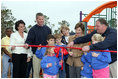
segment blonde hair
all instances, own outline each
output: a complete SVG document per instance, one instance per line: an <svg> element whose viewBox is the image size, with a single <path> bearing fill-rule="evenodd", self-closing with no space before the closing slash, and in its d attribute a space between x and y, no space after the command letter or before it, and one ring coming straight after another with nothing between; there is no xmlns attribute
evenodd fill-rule
<svg viewBox="0 0 118 79"><path fill-rule="evenodd" d="M62 34L62 30L65 29L70 31L69 27L65 26L67 25L62 25L60 29L60 30Z"/></svg>
<svg viewBox="0 0 118 79"><path fill-rule="evenodd" d="M50 51L52 48L55 48L53 47L48 47L47 46L46 51L44 55L45 56L49 54L51 54ZM51 46L55 46L53 45L48 45Z"/></svg>
<svg viewBox="0 0 118 79"><path fill-rule="evenodd" d="M55 39L62 38L62 34L56 34L54 35Z"/></svg>
<svg viewBox="0 0 118 79"><path fill-rule="evenodd" d="M96 35L95 33L92 37L92 40L99 41L100 42L104 40L105 38L101 36L101 35L96 33Z"/></svg>

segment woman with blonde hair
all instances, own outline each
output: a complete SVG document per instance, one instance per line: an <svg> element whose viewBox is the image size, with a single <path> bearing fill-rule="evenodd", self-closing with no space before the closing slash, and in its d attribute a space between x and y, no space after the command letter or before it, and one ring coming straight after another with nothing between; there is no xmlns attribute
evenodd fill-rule
<svg viewBox="0 0 118 79"><path fill-rule="evenodd" d="M62 25L60 31L63 35L62 38L61 42L66 45L68 44L70 33L69 32L70 30L68 26L64 25ZM69 78L69 65L66 63L65 64L65 68L66 74L66 78ZM64 61L65 62L67 61L67 57Z"/></svg>

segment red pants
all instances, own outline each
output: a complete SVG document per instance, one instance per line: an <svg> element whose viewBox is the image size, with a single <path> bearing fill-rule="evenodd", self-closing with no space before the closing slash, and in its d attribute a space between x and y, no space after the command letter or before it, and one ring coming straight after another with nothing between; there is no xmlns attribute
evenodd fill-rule
<svg viewBox="0 0 118 79"><path fill-rule="evenodd" d="M57 78L57 75L52 76L47 74L43 74L43 78Z"/></svg>
<svg viewBox="0 0 118 79"><path fill-rule="evenodd" d="M93 73L93 78L109 78L109 67L107 67L102 69L96 70L92 69Z"/></svg>

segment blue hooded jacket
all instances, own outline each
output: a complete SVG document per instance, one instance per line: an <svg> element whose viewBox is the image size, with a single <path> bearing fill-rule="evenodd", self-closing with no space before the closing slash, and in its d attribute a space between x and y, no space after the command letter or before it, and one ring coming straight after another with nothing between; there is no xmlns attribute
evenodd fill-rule
<svg viewBox="0 0 118 79"><path fill-rule="evenodd" d="M60 65L59 64L59 60L60 59L56 58L56 56L44 56L43 59L42 58L40 65L41 63L41 68L42 68L45 74L51 75L54 76L52 75L57 75L58 72L60 67L62 66ZM52 63L52 67L49 67L47 68L48 63Z"/></svg>
<svg viewBox="0 0 118 79"><path fill-rule="evenodd" d="M46 51L46 47L42 47L39 51L37 47L36 53L35 53L38 58L42 59L43 58Z"/></svg>
<svg viewBox="0 0 118 79"><path fill-rule="evenodd" d="M99 53L98 57L92 57L92 61L91 64L92 68L96 70L104 68L108 66L111 61L111 56L110 52L100 52L94 51L90 51L91 55L93 52L98 53ZM108 50L108 49L107 48L107 50Z"/></svg>
<svg viewBox="0 0 118 79"><path fill-rule="evenodd" d="M91 60L92 62L91 58L92 59L91 53L87 53L86 55L84 54L82 55L81 60L83 62L84 66L83 65L83 70L81 70L81 75L88 78L92 78L92 69L90 65L91 65Z"/></svg>

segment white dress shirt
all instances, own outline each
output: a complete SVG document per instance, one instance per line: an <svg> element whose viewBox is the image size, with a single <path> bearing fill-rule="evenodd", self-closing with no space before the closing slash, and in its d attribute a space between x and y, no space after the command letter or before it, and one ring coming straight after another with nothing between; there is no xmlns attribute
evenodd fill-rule
<svg viewBox="0 0 118 79"><path fill-rule="evenodd" d="M21 37L18 31L16 31L16 32L11 34L10 41L10 45L14 45L16 46L19 45L24 45L25 43L26 37L27 39L27 35L28 34L24 33L23 32L24 38ZM32 54L31 49L26 49L23 47L15 47L15 49L13 50L11 50L11 46L10 47L10 49L12 53L19 54L28 54L28 57L32 56Z"/></svg>
<svg viewBox="0 0 118 79"><path fill-rule="evenodd" d="M69 38L69 36L65 36L65 39L68 44Z"/></svg>

